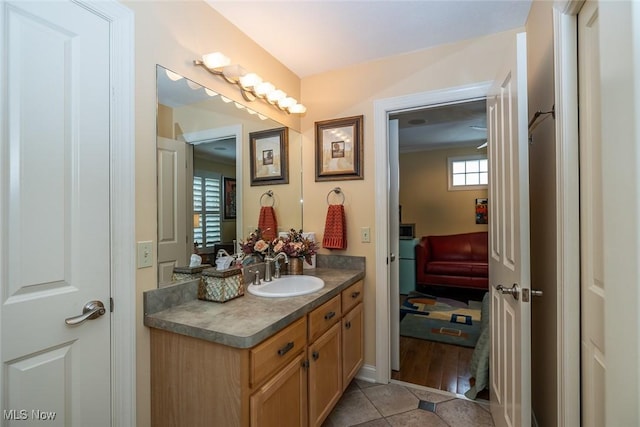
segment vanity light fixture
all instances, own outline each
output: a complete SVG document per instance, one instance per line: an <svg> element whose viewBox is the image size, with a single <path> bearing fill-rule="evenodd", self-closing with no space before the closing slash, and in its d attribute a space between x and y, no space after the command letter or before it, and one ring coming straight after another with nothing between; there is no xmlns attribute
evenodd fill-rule
<svg viewBox="0 0 640 427"><path fill-rule="evenodd" d="M264 100L270 104L281 110L291 114L304 114L306 111L306 107L293 98L288 96L285 92L276 88L273 84L266 82L257 74L249 72L239 65L231 65L231 60L220 52L215 52L209 54L203 55L201 59L194 60L194 65L201 66L211 73L220 76L230 83L237 85L240 89L244 99L251 102L259 98Z"/></svg>

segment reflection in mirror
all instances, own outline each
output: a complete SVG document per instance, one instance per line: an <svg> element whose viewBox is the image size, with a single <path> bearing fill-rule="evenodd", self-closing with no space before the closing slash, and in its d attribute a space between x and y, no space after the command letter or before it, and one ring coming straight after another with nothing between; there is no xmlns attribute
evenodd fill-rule
<svg viewBox="0 0 640 427"><path fill-rule="evenodd" d="M215 264L214 257L220 248L232 253L237 250L236 242L247 236L249 230L257 227L262 193L273 190L279 231L302 227L301 188L301 135L289 129L290 184L252 187L248 178L249 133L278 128L282 125L165 68L157 65L157 128L158 239L157 253L159 286L172 283L174 267L187 267L192 253L197 250L204 263Z"/></svg>

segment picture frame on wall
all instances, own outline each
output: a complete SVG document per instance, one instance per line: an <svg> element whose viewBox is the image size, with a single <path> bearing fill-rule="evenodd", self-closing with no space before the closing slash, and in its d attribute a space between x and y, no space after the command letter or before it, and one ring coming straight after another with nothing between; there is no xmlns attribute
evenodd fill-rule
<svg viewBox="0 0 640 427"><path fill-rule="evenodd" d="M223 177L223 220L233 220L237 218L237 210L236 187L236 178Z"/></svg>
<svg viewBox="0 0 640 427"><path fill-rule="evenodd" d="M476 224L488 224L488 198L475 198L475 216Z"/></svg>
<svg viewBox="0 0 640 427"><path fill-rule="evenodd" d="M288 161L288 136L287 127L254 132L249 134L250 144L250 186L281 184L289 184Z"/></svg>
<svg viewBox="0 0 640 427"><path fill-rule="evenodd" d="M364 179L363 162L363 115L322 121L315 122L316 168L316 181L353 180Z"/></svg>

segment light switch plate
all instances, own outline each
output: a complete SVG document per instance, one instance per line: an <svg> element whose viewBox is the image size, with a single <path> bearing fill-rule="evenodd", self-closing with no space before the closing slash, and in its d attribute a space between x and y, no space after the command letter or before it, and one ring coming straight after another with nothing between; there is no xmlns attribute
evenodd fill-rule
<svg viewBox="0 0 640 427"><path fill-rule="evenodd" d="M369 243L371 242L370 227L362 227L361 230L361 242L365 243Z"/></svg>
<svg viewBox="0 0 640 427"><path fill-rule="evenodd" d="M151 241L142 241L137 243L137 268L142 268L151 267L153 264L153 249Z"/></svg>

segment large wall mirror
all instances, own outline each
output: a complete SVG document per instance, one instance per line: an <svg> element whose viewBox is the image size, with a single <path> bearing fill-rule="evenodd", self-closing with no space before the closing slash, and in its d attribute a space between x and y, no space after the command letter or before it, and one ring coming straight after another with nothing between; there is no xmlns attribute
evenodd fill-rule
<svg viewBox="0 0 640 427"><path fill-rule="evenodd" d="M193 81L185 78L161 66L157 66L157 130L158 226L157 247L159 287L171 283L174 266L187 266L195 246L205 262L221 248L231 252L237 249L234 243L244 238L257 227L261 206L274 206L279 232L293 228L302 230L301 134L286 128L288 139L288 184L262 182L258 185L251 185L249 156L250 133L283 128L283 125L251 110L249 106L232 101Z"/></svg>

